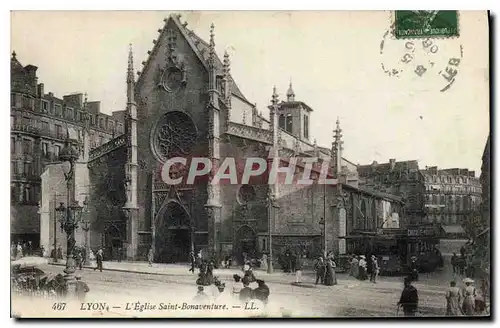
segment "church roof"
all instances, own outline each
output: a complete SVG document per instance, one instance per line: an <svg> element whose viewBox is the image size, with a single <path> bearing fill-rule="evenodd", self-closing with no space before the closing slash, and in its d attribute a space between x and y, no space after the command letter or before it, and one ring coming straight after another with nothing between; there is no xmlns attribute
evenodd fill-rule
<svg viewBox="0 0 500 328"><path fill-rule="evenodd" d="M179 19L179 15L170 15L164 26L166 26L172 21L180 31L186 40L205 68L208 69L209 44L197 35L191 29L186 28L187 24L182 24ZM242 100L251 104L243 94L236 84L232 76L228 76L231 83L231 93ZM151 59L158 50L160 42L156 42L156 43L148 58L144 67L144 72L150 63ZM219 57L216 54L216 58L215 62L217 74L223 74L223 64ZM165 27L161 32L159 39L163 38L165 33L167 33ZM141 75L136 83L139 84L143 77L143 75Z"/></svg>
<svg viewBox="0 0 500 328"><path fill-rule="evenodd" d="M24 66L18 61L17 56L15 50L12 54L11 59L11 70L23 70L24 68Z"/></svg>

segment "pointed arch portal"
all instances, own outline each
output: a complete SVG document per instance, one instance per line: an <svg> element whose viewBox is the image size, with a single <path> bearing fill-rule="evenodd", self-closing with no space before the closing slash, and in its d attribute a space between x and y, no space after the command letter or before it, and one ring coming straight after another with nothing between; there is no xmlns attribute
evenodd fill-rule
<svg viewBox="0 0 500 328"><path fill-rule="evenodd" d="M176 202L170 202L163 207L156 221L155 246L155 262L160 263L170 263L189 262L189 253L191 250L191 230L190 217L189 215L183 206Z"/></svg>
<svg viewBox="0 0 500 328"><path fill-rule="evenodd" d="M242 263L243 258L243 254L245 253L250 256L254 256L256 252L257 240L257 236L254 230L250 227L246 225L242 225L236 232L236 236L235 241L236 241L234 250L236 254L235 254L239 262Z"/></svg>

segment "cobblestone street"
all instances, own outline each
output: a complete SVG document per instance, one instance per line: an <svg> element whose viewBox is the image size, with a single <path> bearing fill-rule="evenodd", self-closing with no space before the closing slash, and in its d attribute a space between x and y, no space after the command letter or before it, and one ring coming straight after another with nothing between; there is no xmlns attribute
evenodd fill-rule
<svg viewBox="0 0 500 328"><path fill-rule="evenodd" d="M271 290L270 303L271 307L299 317L317 317L364 316L375 317L396 315L396 305L402 289L402 277L380 277L377 284L358 281L345 274L338 274L338 285L330 287L313 285L313 274L304 274L302 285L294 285L294 275L277 272L271 275L257 271L257 276L267 282ZM158 317L173 316L196 316L196 313L177 311L157 311L146 310L132 313L126 310L126 304L137 302L153 304L179 302L190 302L196 293L195 276L187 272L188 267L180 266L155 265L152 269L144 263L105 263L104 267L117 269L119 267L150 273L141 273L107 270L100 272L87 268L78 272L91 289L86 298L86 302L106 302L109 307L106 311L83 311L78 304L73 307L82 312L78 315L121 316L154 316ZM413 284L419 290L420 310L424 316L439 316L444 314L445 308L444 295L448 285L448 274L444 272L421 276L421 280ZM238 270L216 270L215 275L225 282L229 293L232 284L231 277ZM45 272L59 273L63 271L63 266L45 265L41 267ZM226 312L212 311L211 316L227 316ZM64 316L64 314L53 311L55 316ZM52 311L47 302L48 312ZM242 316L249 316L248 312Z"/></svg>

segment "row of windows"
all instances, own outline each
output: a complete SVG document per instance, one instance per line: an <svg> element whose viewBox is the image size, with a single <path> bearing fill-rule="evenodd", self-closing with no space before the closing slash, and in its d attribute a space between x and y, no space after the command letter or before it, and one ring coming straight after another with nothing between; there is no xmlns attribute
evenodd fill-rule
<svg viewBox="0 0 500 328"><path fill-rule="evenodd" d="M420 178L419 172L414 171L416 172L395 172L388 174L378 174L372 178L375 182L386 183L390 183L398 181L420 181L419 176Z"/></svg>
<svg viewBox="0 0 500 328"><path fill-rule="evenodd" d="M449 185L441 186L429 185L425 187L427 191L435 191L454 192L461 193L459 192L465 193L463 192L468 193L468 192L473 193L481 193L481 188L466 185L456 186Z"/></svg>
<svg viewBox="0 0 500 328"><path fill-rule="evenodd" d="M58 117L79 122L83 122L84 118L84 112L65 105L64 111L62 105L54 102L54 106L50 106L50 102L45 100L41 100L41 112L47 114L54 115ZM98 114L94 114L88 113L90 120L90 124L99 128L112 131L116 130L117 133L123 133L123 124L111 119L107 117L103 117ZM35 99L25 95L11 94L11 100L12 106L16 108L25 108L33 110L35 109Z"/></svg>
<svg viewBox="0 0 500 328"><path fill-rule="evenodd" d="M477 180L475 179L470 179L467 177L457 176L459 177L445 176L441 176L439 177L435 175L431 177L431 176L426 175L425 178L426 182L430 182L437 183L439 182L444 183L449 183L468 184L469 182L473 183Z"/></svg>
<svg viewBox="0 0 500 328"><path fill-rule="evenodd" d="M46 157L50 157L51 151L52 149L52 154L57 157L59 153L63 146L61 145L54 145L52 148L48 142L41 142L41 152L42 156ZM34 146L34 142L32 139L24 138L22 140L22 152L25 154L32 155L35 153ZM11 153L16 155L17 149L16 137L11 137Z"/></svg>
<svg viewBox="0 0 500 328"><path fill-rule="evenodd" d="M34 186L27 184L22 184L18 185L13 183L11 186L11 203L35 204L39 203L37 198L39 188L38 186Z"/></svg>
<svg viewBox="0 0 500 328"><path fill-rule="evenodd" d="M16 175L21 175L32 176L36 175L35 165L31 162L25 162L20 167L16 161L11 161L11 174Z"/></svg>

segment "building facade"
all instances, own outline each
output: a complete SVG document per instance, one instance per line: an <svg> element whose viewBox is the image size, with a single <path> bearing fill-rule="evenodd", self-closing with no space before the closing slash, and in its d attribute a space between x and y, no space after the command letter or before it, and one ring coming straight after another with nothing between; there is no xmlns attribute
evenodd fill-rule
<svg viewBox="0 0 500 328"><path fill-rule="evenodd" d="M309 125L312 109L303 102L295 100L295 94L290 84L285 100L280 101L276 89L272 91L269 117L265 117L241 92L230 73L230 59L226 53L222 60L215 54L215 33L212 25L209 42L202 40L173 14L166 20L136 80L134 74L133 54L130 49L126 81L127 101L124 126L125 133L90 151L79 175L88 178L90 233L90 247L104 247L106 259L114 258L118 249L126 249L127 259L145 260L148 250L152 248L156 262L186 262L190 250L202 250L208 256L239 255L266 252L272 247L275 256L287 249L299 248L312 255L326 248L341 254L347 251L346 239L353 230L375 230L386 221L402 216L400 198L358 186L358 175L356 165L342 157L343 145L340 122L335 126L331 147L320 147L313 141ZM228 158L242 164L248 158L280 158L280 168L288 167L291 158L318 158L320 162L329 161L329 177L337 178L338 183L331 185L280 184L282 176L274 183L256 179L243 184L240 174L236 183L212 183L215 171L192 183L186 182L188 167L195 156L209 158L216 168ZM186 162L170 168L170 175L182 179L179 185L167 185L160 175L166 160L175 157L185 158ZM50 189L61 174L55 165L44 177L45 187ZM305 167L300 162L293 174L295 178L303 174ZM313 179L318 179L319 172L312 170ZM84 139L90 137L84 130ZM51 238L43 237L46 243Z"/></svg>
<svg viewBox="0 0 500 328"><path fill-rule="evenodd" d="M45 93L43 82L38 84L37 67L32 65L22 66L14 52L11 58L11 183L11 237L13 242L32 242L34 247L38 247L40 236L40 210L39 206L41 191L41 175L49 164L58 161L59 151L63 148L65 140L72 137L77 147L82 146L83 140L83 130L88 123L90 149L95 148L124 133L123 121L100 112L100 102L87 102L83 94L77 94L67 95L57 99L52 92ZM56 194L52 194L53 199L60 197Z"/></svg>
<svg viewBox="0 0 500 328"><path fill-rule="evenodd" d="M450 237L464 237L464 231L461 225L466 216L471 215L480 208L482 192L480 181L475 175L475 172L467 169L439 169L436 167L426 167L426 169L421 171L425 179L426 194L425 198L426 216L427 223L437 223L441 225L445 236Z"/></svg>
<svg viewBox="0 0 500 328"><path fill-rule="evenodd" d="M425 213L424 201L425 199L425 185L424 178L419 169L417 161L402 161L398 162L394 159L390 159L388 163L384 163L380 164L375 161L369 165L362 165L358 166L358 172L360 179L359 183L366 187L401 197L405 203L404 214L405 219L400 228L406 228L406 225L418 225L424 223Z"/></svg>
<svg viewBox="0 0 500 328"><path fill-rule="evenodd" d="M482 196L481 199L481 214L485 227L491 227L491 169L490 162L491 158L490 155L490 136L488 136L482 158L482 162L480 180Z"/></svg>

